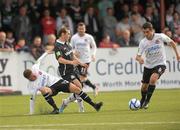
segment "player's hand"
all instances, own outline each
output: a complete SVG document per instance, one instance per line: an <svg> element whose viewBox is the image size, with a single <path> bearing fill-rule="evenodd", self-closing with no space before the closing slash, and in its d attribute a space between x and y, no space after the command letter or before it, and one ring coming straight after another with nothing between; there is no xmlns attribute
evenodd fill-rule
<svg viewBox="0 0 180 130"><path fill-rule="evenodd" d="M88 68L88 65L84 63L81 63L80 65L85 68Z"/></svg>
<svg viewBox="0 0 180 130"><path fill-rule="evenodd" d="M138 62L141 64L144 64L144 59L143 58L139 58Z"/></svg>
<svg viewBox="0 0 180 130"><path fill-rule="evenodd" d="M95 56L93 54L91 58L94 63L95 61Z"/></svg>
<svg viewBox="0 0 180 130"><path fill-rule="evenodd" d="M74 51L74 55L78 58L80 57L80 53L78 51Z"/></svg>
<svg viewBox="0 0 180 130"><path fill-rule="evenodd" d="M72 62L73 65L79 65L81 63L76 59L75 58Z"/></svg>

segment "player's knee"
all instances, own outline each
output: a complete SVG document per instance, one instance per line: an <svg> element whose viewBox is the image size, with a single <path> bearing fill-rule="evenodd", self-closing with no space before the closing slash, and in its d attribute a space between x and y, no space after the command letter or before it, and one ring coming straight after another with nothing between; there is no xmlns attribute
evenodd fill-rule
<svg viewBox="0 0 180 130"><path fill-rule="evenodd" d="M159 75L157 74L153 75L152 75L150 79L150 84L155 85L159 77Z"/></svg>
<svg viewBox="0 0 180 130"><path fill-rule="evenodd" d="M51 89L50 95L51 94L53 96L57 95L58 93L55 89Z"/></svg>
<svg viewBox="0 0 180 130"><path fill-rule="evenodd" d="M43 87L38 90L41 92L42 96L43 95L47 93L51 93L50 89L47 87Z"/></svg>
<svg viewBox="0 0 180 130"><path fill-rule="evenodd" d="M72 90L71 92L76 93L74 94L79 94L81 91L82 90L78 87L74 85L71 86Z"/></svg>
<svg viewBox="0 0 180 130"><path fill-rule="evenodd" d="M155 85L158 79L158 76L152 76L149 82L149 84L151 84Z"/></svg>
<svg viewBox="0 0 180 130"><path fill-rule="evenodd" d="M74 93L76 94L80 94L81 90L82 89L78 88L76 89L75 89Z"/></svg>
<svg viewBox="0 0 180 130"><path fill-rule="evenodd" d="M150 84L153 85L155 85L157 80L152 79L151 81L150 79Z"/></svg>

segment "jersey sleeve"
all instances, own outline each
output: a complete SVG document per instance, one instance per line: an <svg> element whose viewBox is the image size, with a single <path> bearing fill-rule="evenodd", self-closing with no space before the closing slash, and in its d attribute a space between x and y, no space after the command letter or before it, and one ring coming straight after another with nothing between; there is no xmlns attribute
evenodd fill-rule
<svg viewBox="0 0 180 130"><path fill-rule="evenodd" d="M74 38L73 36L70 41L70 44L73 49L75 49Z"/></svg>
<svg viewBox="0 0 180 130"><path fill-rule="evenodd" d="M62 51L58 46L55 46L54 50L55 52L55 56L57 60L61 57L63 56Z"/></svg>
<svg viewBox="0 0 180 130"><path fill-rule="evenodd" d="M161 37L164 43L165 42L169 44L171 41L172 43L172 39L166 35L162 33L161 32Z"/></svg>
<svg viewBox="0 0 180 130"><path fill-rule="evenodd" d="M41 61L49 54L46 52L40 56L35 63L32 68L37 69L41 68L40 67Z"/></svg>
<svg viewBox="0 0 180 130"><path fill-rule="evenodd" d="M144 53L144 48L143 41L141 41L139 45L137 55L141 55L140 56Z"/></svg>
<svg viewBox="0 0 180 130"><path fill-rule="evenodd" d="M37 73L39 70L39 66L41 65L37 64L35 64L33 65L31 70L35 73Z"/></svg>

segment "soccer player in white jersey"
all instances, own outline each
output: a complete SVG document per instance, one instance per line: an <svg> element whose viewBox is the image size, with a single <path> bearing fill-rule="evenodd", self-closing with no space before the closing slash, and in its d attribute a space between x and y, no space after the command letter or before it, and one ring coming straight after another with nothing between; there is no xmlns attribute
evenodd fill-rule
<svg viewBox="0 0 180 130"><path fill-rule="evenodd" d="M95 61L96 49L97 49L95 41L92 35L85 33L86 31L86 27L84 23L83 22L79 22L77 26L77 33L72 36L70 43L72 46L76 56L80 59L81 62L87 64L88 66L87 68L85 68L79 65L77 67L80 73L80 80L85 84L91 87L94 91L95 97L98 93L96 86L93 84L91 82L87 77L87 70L89 66L92 60L93 62Z"/></svg>
<svg viewBox="0 0 180 130"><path fill-rule="evenodd" d="M180 61L180 56L175 43L173 40L164 34L162 33L155 33L153 27L151 23L148 22L143 25L143 32L145 36L145 38L141 40L139 45L138 52L136 58L136 59L140 64L144 64L144 69L142 81L141 92L141 97L142 95L141 102L141 108L145 108L146 109L148 108L148 104L155 89L157 81L164 72L166 68L166 56L165 52L164 43L165 42L170 45L173 49L176 55L177 61ZM145 54L145 61L143 57L142 58L143 53Z"/></svg>
<svg viewBox="0 0 180 130"><path fill-rule="evenodd" d="M48 53L44 53L37 61L37 63L32 66L32 69L26 69L23 73L24 77L28 79L29 80L28 87L32 95L31 97L30 104L30 114L33 114L34 110L34 106L35 96L37 92L39 90L44 97L47 102L52 106L54 110L50 113L53 114L58 114L59 112L59 110L56 105L52 97L58 94L58 92L74 93L78 95L86 102L92 106L97 111L99 111L102 105L102 102L98 103L94 103L88 95L82 91L81 90L81 89L72 83L69 82L61 78L62 77L58 78L47 73L39 69L39 68L41 61Z"/></svg>

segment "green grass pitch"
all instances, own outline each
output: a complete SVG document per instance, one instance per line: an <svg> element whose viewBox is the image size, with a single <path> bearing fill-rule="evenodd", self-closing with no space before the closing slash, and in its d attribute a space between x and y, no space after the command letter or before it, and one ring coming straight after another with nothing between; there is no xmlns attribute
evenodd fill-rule
<svg viewBox="0 0 180 130"><path fill-rule="evenodd" d="M45 113L52 111L51 107L47 104L41 95L37 96L36 100L36 104L35 115L27 115L29 111L29 96L0 96L0 130L180 130L180 89L168 89L162 90L160 89L155 91L149 109L145 110L132 111L128 109L128 102L132 97L140 98L140 91L126 91L108 92L104 92L100 93L97 97L93 97L92 93L88 93L93 100L98 101L103 101L104 105L101 110L102 111L97 112L90 106L85 102L85 113L78 113L78 107L76 103L72 103L65 109L64 113L56 115L50 115ZM63 98L67 97L67 94L60 94L55 97L55 100L59 106Z"/></svg>

